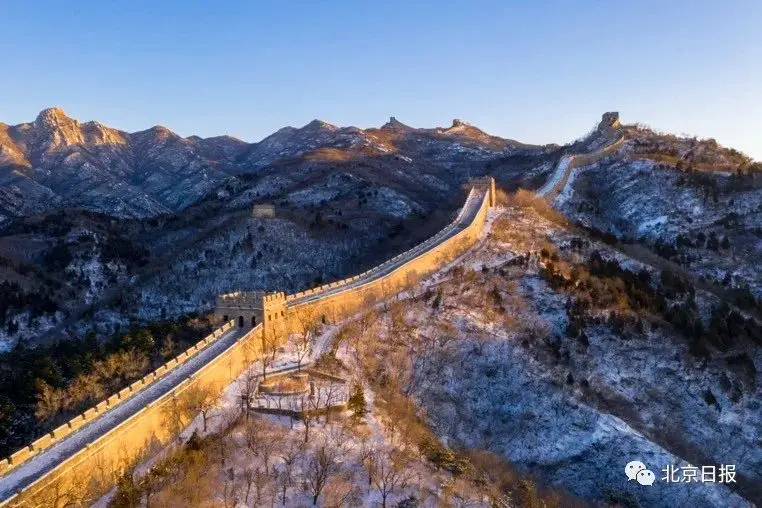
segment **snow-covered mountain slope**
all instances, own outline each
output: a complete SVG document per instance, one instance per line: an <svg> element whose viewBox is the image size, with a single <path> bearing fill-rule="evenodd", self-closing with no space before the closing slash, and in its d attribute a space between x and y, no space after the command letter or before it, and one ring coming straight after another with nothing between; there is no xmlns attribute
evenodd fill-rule
<svg viewBox="0 0 762 508"><path fill-rule="evenodd" d="M396 387L416 400L420 413L444 441L455 447L495 452L544 483L564 488L587 500L610 506L749 506L760 497L760 407L756 396L762 351L751 339L741 339L727 352L708 344L706 351L695 348L695 339L676 320L667 322L669 311L650 310L631 282L637 276L651 299L663 297L666 286L660 280L660 271L624 256L605 244L549 221L530 207L509 206L494 221L485 242L435 276L429 278L373 317L361 340L348 335L345 347L358 349L371 379ZM734 464L738 468L735 483L669 483L662 480L664 467ZM657 474L657 481L650 489L626 480L623 467L631 460L641 460ZM719 304L713 296L700 291L678 295L667 291L669 298L694 300L708 326L710 310Z"/></svg>
<svg viewBox="0 0 762 508"><path fill-rule="evenodd" d="M510 186L525 185L526 169L552 159L558 147L533 147L492 136L459 121L446 129L415 129L394 121L379 129L338 127L316 120L300 128L285 127L258 143L247 143L228 136L184 138L161 126L130 134L95 122L78 123L56 107L42 111L34 122L11 126L0 123L0 251L8 277L22 284L9 293L0 325L0 338L5 344L37 339L50 334L77 335L92 329L107 335L120 325L208 309L217 292L233 289L302 289L318 281L342 277L402 250L436 230L463 201L461 185L470 177L491 173ZM46 310L29 305L30 297L42 291L55 305ZM110 265L112 260L129 260L136 249L146 253L144 264L124 263L122 269ZM86 231L97 245L117 245L104 255L71 231ZM257 210L270 210L264 217Z"/></svg>
<svg viewBox="0 0 762 508"><path fill-rule="evenodd" d="M395 137L391 146L377 140L372 129L366 131L353 127L337 127L316 119L302 128L285 127L257 143L248 143L225 135L204 139L197 136L182 137L161 126L130 134L95 122L81 123L69 117L59 108L49 108L41 112L34 122L11 126L0 123L0 224L14 217L66 207L78 207L122 218L142 218L181 211L225 184L237 182L238 175L255 173L281 160L356 160L379 156L391 151L400 152L396 160L402 165L425 153L424 159L444 168L451 159L463 162L464 155L480 162L473 170L484 172L482 160L496 158L509 149L538 153L553 148L533 147L490 135L457 120L450 129L406 129Z"/></svg>
<svg viewBox="0 0 762 508"><path fill-rule="evenodd" d="M734 150L721 147L712 140L699 140L658 134L645 128L629 126L625 130L625 142L617 152L595 164L574 169L564 190L555 201L555 206L567 216L586 225L615 235L621 240L646 245L660 255L679 264L696 275L731 289L748 290L762 298L762 267L760 255L762 251L762 166Z"/></svg>

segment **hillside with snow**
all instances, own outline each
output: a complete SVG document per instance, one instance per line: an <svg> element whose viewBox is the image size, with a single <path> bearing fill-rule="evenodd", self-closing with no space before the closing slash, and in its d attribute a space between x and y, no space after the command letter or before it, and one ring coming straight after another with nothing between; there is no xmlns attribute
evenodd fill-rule
<svg viewBox="0 0 762 508"><path fill-rule="evenodd" d="M744 299L750 294L757 298L762 297L762 267L759 254L762 247L762 165L734 150L722 147L712 140L701 140L658 134L646 128L630 126L625 129L625 142L619 150L599 163L574 169L565 188L555 201L556 208L572 219L584 225L616 236L619 241L642 245L695 276L730 291L735 291Z"/></svg>
<svg viewBox="0 0 762 508"><path fill-rule="evenodd" d="M0 127L0 340L5 363L1 382L24 393L1 399L0 445L9 450L52 421L41 402L58 407L57 417L77 411L113 383L114 358L129 358L137 372L172 356L206 328L216 295L236 290L299 291L359 273L433 235L452 218L464 200L464 186L471 177L493 175L500 189L500 206L490 212L488 232L471 252L403 293L345 322L311 329L309 350L318 367L346 379L367 405L306 421L238 411L233 384L214 411L218 423L202 431L197 416L180 441L123 478L107 502L185 504L363 506L579 506L751 506L762 498L762 414L758 398L762 352L762 165L712 140L676 137L641 126L620 124L618 113L607 113L592 131L569 145L532 146L491 135L459 119L447 127L419 130L392 118L379 128L340 127L316 120L300 128L286 127L255 144L228 137L183 138L160 126L133 134L69 118L59 109L49 109L31 123ZM649 489L626 480L621 468L628 460L641 460L656 470L669 466L736 465L737 475L732 483L657 483ZM277 362L285 366L301 337L292 336ZM392 475L391 485L379 480L380 470Z"/></svg>
<svg viewBox="0 0 762 508"><path fill-rule="evenodd" d="M688 299L706 314L719 304L711 294L680 288L655 268L632 259L613 248L561 225L541 205L515 197L489 214L490 226L480 245L443 269L386 302L335 325L318 325L308 347L318 369L352 380L365 405L305 420L240 411L237 398L246 385L247 373L231 384L212 416L214 424L204 432L200 415L184 432L184 445L172 447L136 470L134 493L123 485L108 497L111 502L131 492L139 498L196 504L220 501L256 506L274 501L287 506L310 505L315 498L319 506L524 506L580 506L587 502L600 506L748 506L760 496L759 409L755 368L762 360L760 345L740 344L730 354L709 342L699 351L694 337L657 307L640 300L638 290L677 304ZM624 464L641 459L662 477L661 468L716 464L737 464L737 475L732 483L667 483L660 479L650 489L625 479ZM278 354L277 369L302 345L297 333ZM319 462L323 460L325 482L316 482ZM377 475L390 474L386 486ZM249 376L262 370L258 361Z"/></svg>
<svg viewBox="0 0 762 508"><path fill-rule="evenodd" d="M537 147L491 136L458 120L450 129L415 129L394 120L378 129L339 127L317 120L300 128L286 127L255 144L224 136L203 139L195 136L183 138L160 126L132 134L94 122L78 122L56 107L42 111L34 122L11 126L0 123L0 261L10 285L0 324L0 343L5 350L16 344L95 333L102 337L132 325L209 310L217 293L240 289L255 289L296 291L360 271L415 244L448 222L464 197L461 186L471 177L489 173L499 175L506 185L523 185L526 165L553 158L557 146ZM255 212L262 206L274 212L263 217Z"/></svg>

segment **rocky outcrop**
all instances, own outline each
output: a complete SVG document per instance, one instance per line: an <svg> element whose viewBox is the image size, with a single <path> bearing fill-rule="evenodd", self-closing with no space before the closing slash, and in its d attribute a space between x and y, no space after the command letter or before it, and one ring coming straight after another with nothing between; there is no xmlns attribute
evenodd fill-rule
<svg viewBox="0 0 762 508"><path fill-rule="evenodd" d="M49 108L41 112L34 122L5 128L7 135L0 138L6 157L0 159L0 188L8 195L14 194L21 197L20 203L13 207L0 205L0 215L13 216L60 207L80 207L120 217L146 217L177 210L196 200L231 176L214 169L214 161L205 161L195 143L182 139L164 127L155 127L147 131L131 134L104 126L97 122L82 123L70 118L60 108ZM48 197L43 202L38 199L43 196Z"/></svg>
<svg viewBox="0 0 762 508"><path fill-rule="evenodd" d="M259 171L280 161L299 160L359 160L396 153L395 163L407 166L413 159L447 171L454 177L453 164L464 166L474 163L483 168L483 160L499 157L508 149L533 148L486 133L456 118L450 128L418 129L407 126L393 117L382 128L364 130L353 127L339 127L317 119L300 128L285 127L257 143L248 143L229 136L221 136L203 139L197 136L181 137L162 125L131 134L93 121L82 123L70 117L59 107L42 110L33 122L12 126L0 124L0 223L19 216L63 207L82 208L124 218L142 218L180 211L223 186L240 186L239 175ZM470 173L471 167L464 167L464 173Z"/></svg>

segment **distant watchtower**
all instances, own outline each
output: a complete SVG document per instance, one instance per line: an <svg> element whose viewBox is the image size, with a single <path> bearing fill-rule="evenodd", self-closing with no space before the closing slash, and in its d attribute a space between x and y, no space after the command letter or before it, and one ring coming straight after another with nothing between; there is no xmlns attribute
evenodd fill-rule
<svg viewBox="0 0 762 508"><path fill-rule="evenodd" d="M621 126L619 114L618 112L607 112L602 115L601 123L599 123L598 130L605 134L610 135L619 131Z"/></svg>
<svg viewBox="0 0 762 508"><path fill-rule="evenodd" d="M272 218L276 216L275 210L275 206L272 204L267 203L263 204L257 204L252 207L252 217L261 218Z"/></svg>
<svg viewBox="0 0 762 508"><path fill-rule="evenodd" d="M616 128L620 126L619 112L605 112L602 116L601 124L608 126L612 128Z"/></svg>

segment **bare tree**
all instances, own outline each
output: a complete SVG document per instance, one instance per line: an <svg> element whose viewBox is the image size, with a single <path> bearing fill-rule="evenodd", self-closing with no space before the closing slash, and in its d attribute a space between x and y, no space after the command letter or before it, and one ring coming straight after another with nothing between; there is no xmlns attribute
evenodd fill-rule
<svg viewBox="0 0 762 508"><path fill-rule="evenodd" d="M213 448L215 457L220 464L221 464L223 468L226 464L229 450L228 444L228 440L222 439L218 441L218 445Z"/></svg>
<svg viewBox="0 0 762 508"><path fill-rule="evenodd" d="M360 435L359 461L365 470L368 476L368 487L371 487L373 482L373 476L376 469L375 462L378 451L376 443L371 434L366 432Z"/></svg>
<svg viewBox="0 0 762 508"><path fill-rule="evenodd" d="M297 365L299 371L303 361L309 353L311 344L311 338L317 326L318 316L316 309L310 305L306 305L296 309L291 313L291 317L294 321L298 329L298 335L295 341L295 345L297 354Z"/></svg>
<svg viewBox="0 0 762 508"><path fill-rule="evenodd" d="M242 473L242 478L246 486L244 498L244 503L248 505L249 501L249 497L251 492L251 488L255 481L255 475L258 470L250 466L246 466Z"/></svg>
<svg viewBox="0 0 762 508"><path fill-rule="evenodd" d="M35 407L35 415L38 421L46 422L53 420L55 416L59 415L64 405L64 392L50 385L41 379L36 379L36 385L37 399Z"/></svg>
<svg viewBox="0 0 762 508"><path fill-rule="evenodd" d="M285 434L281 428L277 426L267 424L265 419L259 419L248 422L244 430L245 441L248 448L254 455L262 458L264 466L264 470L267 475L270 472L269 467L271 457L282 447L285 440Z"/></svg>
<svg viewBox="0 0 762 508"><path fill-rule="evenodd" d="M381 281L380 286L381 297L383 305L383 311L387 313L388 307L388 301L394 293L393 289L389 281L385 279Z"/></svg>
<svg viewBox="0 0 762 508"><path fill-rule="evenodd" d="M274 324L272 324L268 330L264 325L262 328L262 350L259 359L262 369L263 380L267 379L267 370L274 360L279 343L279 338Z"/></svg>
<svg viewBox="0 0 762 508"><path fill-rule="evenodd" d="M223 472L223 501L225 508L233 508L238 505L240 500L239 496L240 494L239 489L240 485L237 479L234 468L232 466Z"/></svg>
<svg viewBox="0 0 762 508"><path fill-rule="evenodd" d="M37 494L26 498L23 493L17 501L21 501L20 506L48 506L54 508L63 508L71 506L80 506L88 504L87 499L85 483L86 479L81 476L76 476L71 479L60 477L52 482L49 486Z"/></svg>
<svg viewBox="0 0 762 508"><path fill-rule="evenodd" d="M405 285L412 299L416 298L416 292L417 286L421 278L418 272L414 270L412 270L406 273L406 278Z"/></svg>
<svg viewBox="0 0 762 508"><path fill-rule="evenodd" d="M319 497L332 475L336 473L338 469L335 450L324 444L317 449L309 458L304 472L306 477L308 488L313 497L313 506L317 504Z"/></svg>
<svg viewBox="0 0 762 508"><path fill-rule="evenodd" d="M272 364L272 358L267 354L263 353L261 357L259 359L262 371L262 376L263 380L267 380L267 371L268 367Z"/></svg>
<svg viewBox="0 0 762 508"><path fill-rule="evenodd" d="M336 457L345 457L352 452L354 445L350 433L351 427L344 421L339 421L326 425L323 429L324 433L322 442L332 450Z"/></svg>
<svg viewBox="0 0 762 508"><path fill-rule="evenodd" d="M241 409L245 415L245 419L248 421L251 408L251 402L256 392L258 384L258 376L251 367L247 367L243 374L238 381L238 394L241 401Z"/></svg>
<svg viewBox="0 0 762 508"><path fill-rule="evenodd" d="M312 424L317 417L317 413L314 408L315 402L315 398L311 395L303 396L298 399L301 407L300 410L300 417L304 425L305 432L304 437L304 443L309 443L310 429Z"/></svg>
<svg viewBox="0 0 762 508"><path fill-rule="evenodd" d="M330 422L332 413L331 408L341 402L342 400L345 389L341 383L330 381L325 384L319 385L316 390L317 396L314 400L314 409L318 414L323 413L325 422Z"/></svg>
<svg viewBox="0 0 762 508"><path fill-rule="evenodd" d="M264 506L263 498L268 492L272 493L271 489L272 485L272 479L268 473L259 468L256 468L253 473L253 484L255 488L255 499L254 506Z"/></svg>
<svg viewBox="0 0 762 508"><path fill-rule="evenodd" d="M162 414L164 422L163 427L167 428L170 434L179 437L180 432L187 426L188 420L188 415L184 404L180 397L174 395L162 409Z"/></svg>
<svg viewBox="0 0 762 508"><path fill-rule="evenodd" d="M203 432L207 432L207 424L212 411L216 405L219 393L212 384L203 384L199 382L191 385L183 395L183 403L189 415L201 414L203 422Z"/></svg>
<svg viewBox="0 0 762 508"><path fill-rule="evenodd" d="M277 479L278 485L281 490L281 503L285 506L287 490L291 485L293 480L293 472L299 459L303 456L304 450L304 445L299 441L286 440L284 444L280 449L280 454L281 462L278 466L277 473Z"/></svg>
<svg viewBox="0 0 762 508"><path fill-rule="evenodd" d="M145 473L141 476L139 481L140 489L145 495L145 503L147 507L151 507L151 499L152 495L159 492L161 485L162 475L158 472L156 467L152 467Z"/></svg>
<svg viewBox="0 0 762 508"><path fill-rule="evenodd" d="M309 330L303 334L298 335L295 341L296 354L297 362L297 371L301 372L301 367L304 360L309 354L311 347L311 342L312 334Z"/></svg>
<svg viewBox="0 0 762 508"><path fill-rule="evenodd" d="M368 347L368 335L378 321L380 315L376 310L372 309L361 314L354 322L355 326L351 332L347 334L348 341L353 350L355 357L355 361L358 365L362 365L362 358L364 350Z"/></svg>
<svg viewBox="0 0 762 508"><path fill-rule="evenodd" d="M354 483L351 474L346 473L332 476L328 481L324 489L322 505L326 508L341 508L347 506L360 506L362 503L361 494L358 488Z"/></svg>
<svg viewBox="0 0 762 508"><path fill-rule="evenodd" d="M373 483L376 489L382 497L382 508L386 508L387 499L390 494L399 489L404 489L412 478L412 474L407 469L407 461L397 454L389 453L381 456L375 462L375 471Z"/></svg>
<svg viewBox="0 0 762 508"><path fill-rule="evenodd" d="M277 352L278 346L280 345L280 341L281 335L276 328L274 321L270 326L270 329L268 333L264 333L265 331L263 326L264 340L264 344L265 348L262 352L270 355L271 360L274 360Z"/></svg>

